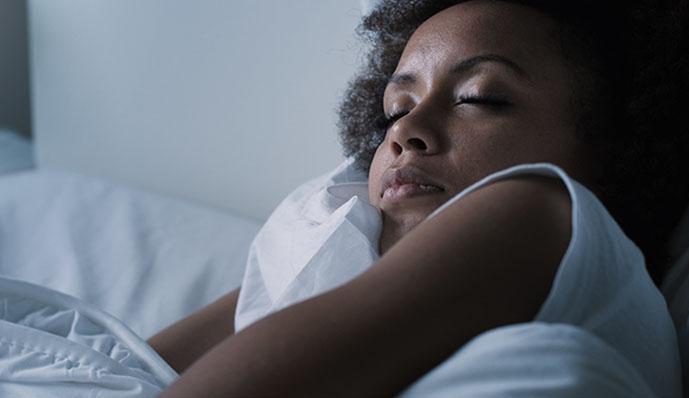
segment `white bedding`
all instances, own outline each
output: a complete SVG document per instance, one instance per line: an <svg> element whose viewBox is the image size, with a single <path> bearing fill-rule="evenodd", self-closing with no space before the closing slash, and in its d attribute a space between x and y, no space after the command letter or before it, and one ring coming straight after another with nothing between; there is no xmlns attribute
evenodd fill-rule
<svg viewBox="0 0 689 398"><path fill-rule="evenodd" d="M596 336L572 325L532 322L493 329L478 336L401 395L405 398L455 398L460 397L483 398L590 398L596 397L615 398L657 398L643 378L625 358Z"/></svg>
<svg viewBox="0 0 689 398"><path fill-rule="evenodd" d="M120 322L88 304L42 287L0 277L0 396L15 397L50 398L64 397L141 398L154 397L176 378L174 371L138 337ZM592 397L621 398L655 398L654 394L627 360L592 334L573 326L538 323L528 323L494 329L476 337L441 365L403 393L402 397L437 398L463 397L482 398L569 398Z"/></svg>
<svg viewBox="0 0 689 398"><path fill-rule="evenodd" d="M258 222L174 200L138 192L98 180L63 173L40 171L0 177L0 274L30 281L80 297L84 302L51 290L0 277L0 396L63 397L153 397L177 376L142 340L158 330L239 284L250 242L258 228ZM402 394L406 397L566 397L601 396L610 397L656 397L634 366L604 341L585 330L570 325L533 323L497 328L478 336Z"/></svg>
<svg viewBox="0 0 689 398"><path fill-rule="evenodd" d="M238 286L243 272L249 244L258 229L259 222L225 211L219 211L168 198L139 192L104 181L61 172L33 171L0 176L0 275L28 281L78 297L116 316L141 336L147 338L165 326L199 308Z"/></svg>
<svg viewBox="0 0 689 398"><path fill-rule="evenodd" d="M0 277L0 397L29 397L33 398L66 397L129 398L140 397L153 397L177 377L176 373L139 337L116 319L79 300L43 287Z"/></svg>

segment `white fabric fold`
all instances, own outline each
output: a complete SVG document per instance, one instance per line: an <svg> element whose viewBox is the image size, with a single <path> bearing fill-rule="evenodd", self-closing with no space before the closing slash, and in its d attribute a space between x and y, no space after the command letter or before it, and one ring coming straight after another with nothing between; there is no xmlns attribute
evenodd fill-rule
<svg viewBox="0 0 689 398"><path fill-rule="evenodd" d="M252 243L235 316L235 330L239 331L257 320L285 307L341 285L364 271L379 258L377 244L382 224L378 210L369 204L366 175L353 167L353 160L349 159L332 172L302 186L284 200L276 209L261 229Z"/></svg>
<svg viewBox="0 0 689 398"><path fill-rule="evenodd" d="M0 277L0 396L7 397L55 398L62 397L137 398L154 397L175 380L178 375L147 344L118 320L82 301L50 289L24 282Z"/></svg>

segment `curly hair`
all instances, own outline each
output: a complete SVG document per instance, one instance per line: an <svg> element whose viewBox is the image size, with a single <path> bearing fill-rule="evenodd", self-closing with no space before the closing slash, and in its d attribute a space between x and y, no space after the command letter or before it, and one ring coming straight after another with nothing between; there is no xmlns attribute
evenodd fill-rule
<svg viewBox="0 0 689 398"><path fill-rule="evenodd" d="M666 244L689 200L689 29L689 2L685 0L641 0L607 4L597 1L501 0L525 5L548 15L559 23L559 44L565 60L577 72L572 101L576 108L578 138L592 151L599 173L592 189L626 233L641 249L645 256L648 271L655 283L659 284L669 264ZM376 150L385 137L385 117L383 109L383 94L389 78L393 73L409 38L424 21L444 9L467 0L382 0L370 14L364 17L357 31L369 48L364 65L350 82L340 105L338 126L345 155L354 157L361 170L368 171Z"/></svg>

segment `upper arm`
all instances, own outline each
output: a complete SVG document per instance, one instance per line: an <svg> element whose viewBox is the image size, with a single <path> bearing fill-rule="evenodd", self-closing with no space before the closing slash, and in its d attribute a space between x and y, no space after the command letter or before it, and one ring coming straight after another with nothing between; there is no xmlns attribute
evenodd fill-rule
<svg viewBox="0 0 689 398"><path fill-rule="evenodd" d="M410 305L432 312L437 305L441 311L450 310L452 305L463 303L466 299L481 298L481 303L474 302L474 307L484 309L489 305L491 310L476 314L471 320L485 319L486 325L528 320L536 313L548 292L558 266L569 244L571 236L571 204L567 188L557 179L534 176L525 176L500 181L473 192L420 225L399 241L367 276L359 281L362 290L371 289L378 283L382 286L374 291L386 296L394 294L393 289L411 289L424 300L410 300ZM460 329L467 330L467 322L463 320ZM467 313L472 309L468 306L461 306Z"/></svg>
<svg viewBox="0 0 689 398"><path fill-rule="evenodd" d="M386 298L402 292L414 293L400 297L407 309L428 316L427 325L446 330L451 337L446 341L452 351L462 343L484 330L504 324L528 321L533 319L548 293L559 264L569 244L571 236L571 202L566 188L559 180L543 177L527 176L503 180L473 192L444 210L435 217L421 224L391 248L385 257L352 287L364 291L371 290L378 298L383 313L400 303ZM432 337L434 327L430 327L428 338Z"/></svg>
<svg viewBox="0 0 689 398"><path fill-rule="evenodd" d="M566 189L559 181L542 177L518 177L498 182L473 192L415 228L388 251L377 264L348 284L278 312L256 323L221 344L190 369L170 395L200 393L259 395L288 391L295 395L346 396L393 395L434 367L477 334L500 325L531 321L548 294L552 280L571 237L571 203ZM200 379L210 391L201 390Z"/></svg>

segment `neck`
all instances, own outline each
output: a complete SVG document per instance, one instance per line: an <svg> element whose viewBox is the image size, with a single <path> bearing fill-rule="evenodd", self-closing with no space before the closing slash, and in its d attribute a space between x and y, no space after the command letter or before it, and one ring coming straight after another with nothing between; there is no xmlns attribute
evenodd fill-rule
<svg viewBox="0 0 689 398"><path fill-rule="evenodd" d="M418 224L418 222L401 222L392 218L385 214L383 214L383 224L379 244L379 250L381 256L387 252L392 246Z"/></svg>

